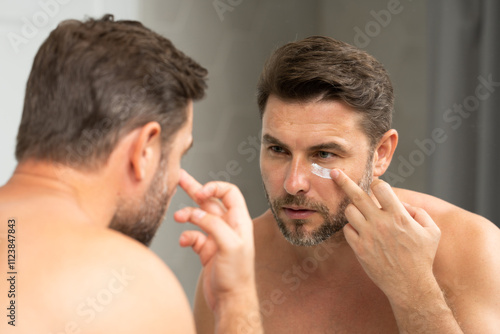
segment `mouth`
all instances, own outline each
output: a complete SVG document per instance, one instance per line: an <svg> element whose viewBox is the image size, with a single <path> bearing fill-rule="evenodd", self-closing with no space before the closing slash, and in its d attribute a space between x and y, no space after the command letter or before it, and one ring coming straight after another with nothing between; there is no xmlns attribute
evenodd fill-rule
<svg viewBox="0 0 500 334"><path fill-rule="evenodd" d="M316 212L315 210L307 209L309 208L299 207L283 207L283 210L287 216L291 219L306 219Z"/></svg>

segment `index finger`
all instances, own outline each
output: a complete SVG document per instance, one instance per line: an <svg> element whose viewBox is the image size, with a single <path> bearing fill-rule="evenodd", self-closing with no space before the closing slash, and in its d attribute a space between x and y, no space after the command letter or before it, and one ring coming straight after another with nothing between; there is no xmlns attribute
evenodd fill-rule
<svg viewBox="0 0 500 334"><path fill-rule="evenodd" d="M366 192L362 189L340 169L332 169L331 176L335 183L344 191L347 196L351 201L359 210L365 217L369 216L369 213L375 209L379 210L378 209L374 202Z"/></svg>
<svg viewBox="0 0 500 334"><path fill-rule="evenodd" d="M225 213L225 209L219 199L209 198L205 200L200 200L197 194L204 186L201 184L185 170L181 169L180 173L179 184L184 191L203 209L213 214L217 215L221 215Z"/></svg>
<svg viewBox="0 0 500 334"><path fill-rule="evenodd" d="M189 197L199 204L196 196L195 195L202 187L202 185L188 173L183 169L181 169L180 172L179 184L182 189L189 195Z"/></svg>

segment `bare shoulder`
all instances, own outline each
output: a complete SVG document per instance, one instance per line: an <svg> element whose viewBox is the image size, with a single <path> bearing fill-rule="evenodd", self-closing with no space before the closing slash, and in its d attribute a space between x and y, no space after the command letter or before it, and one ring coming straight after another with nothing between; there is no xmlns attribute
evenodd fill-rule
<svg viewBox="0 0 500 334"><path fill-rule="evenodd" d="M462 233L467 233L469 238L486 233L498 234L500 231L491 221L479 215L463 209L436 197L426 194L399 188L393 188L397 195L401 200L417 207L424 209L434 220L439 227L446 232L453 232L455 238L463 237Z"/></svg>
<svg viewBox="0 0 500 334"><path fill-rule="evenodd" d="M103 253L94 248L92 256L84 259L91 268L92 274L85 277L84 284L87 279L94 279L94 290L102 295L95 295L97 302L107 302L105 298L109 296L113 297L109 304L109 316L101 323L97 321L93 327L97 329L110 328L113 332L128 333L146 332L153 333L177 332L182 333L194 333L194 325L191 310L185 294L177 278L161 259L148 248L137 242L114 231L106 230L106 235L101 236L99 241L103 250L107 250L108 256L96 261L98 264L95 268L91 265L98 256ZM113 289L121 284L123 289ZM91 309L87 303L87 311ZM108 273L104 279L103 273ZM87 321L91 320L89 315Z"/></svg>
<svg viewBox="0 0 500 334"><path fill-rule="evenodd" d="M139 332L158 333L173 332L194 333L194 327L190 310L186 297L177 279L167 266L149 249L135 241L117 232L104 228L79 226L66 229L62 228L51 236L46 235L45 241L37 244L37 249L24 247L23 258L27 258L19 269L28 282L24 282L21 304L26 305L24 312L29 311L30 325L37 324L32 330L59 333L72 332L93 333L102 332L135 333Z"/></svg>
<svg viewBox="0 0 500 334"><path fill-rule="evenodd" d="M415 206L423 209L431 216L442 232L440 248L440 255L447 257L452 257L457 254L464 260L470 260L463 256L468 254L476 258L482 254L491 252L496 250L496 254L500 254L500 229L487 219L481 216L458 207L450 203L430 195L403 189L395 189L396 193L401 200ZM488 257L492 257L490 253Z"/></svg>

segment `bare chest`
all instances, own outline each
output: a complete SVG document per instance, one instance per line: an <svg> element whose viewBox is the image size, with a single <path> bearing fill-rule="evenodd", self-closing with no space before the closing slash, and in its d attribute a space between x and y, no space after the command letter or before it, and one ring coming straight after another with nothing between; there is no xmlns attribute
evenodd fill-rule
<svg viewBox="0 0 500 334"><path fill-rule="evenodd" d="M323 281L311 276L287 274L262 271L257 274L258 291L263 322L266 333L292 333L296 334L337 333L398 333L397 326L389 303L386 297L373 283L362 280L356 279L351 283L339 283Z"/></svg>

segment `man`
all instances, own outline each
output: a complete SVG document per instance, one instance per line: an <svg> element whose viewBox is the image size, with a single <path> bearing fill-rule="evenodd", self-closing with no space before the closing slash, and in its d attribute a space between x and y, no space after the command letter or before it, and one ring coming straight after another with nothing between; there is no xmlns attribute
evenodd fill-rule
<svg viewBox="0 0 500 334"><path fill-rule="evenodd" d="M388 168L398 141L398 133L390 127L394 96L390 81L381 64L368 54L345 43L324 37L312 37L280 47L266 63L258 83L258 103L262 118L262 141L260 163L264 186L271 208L254 221L256 252L256 278L264 329L270 333L497 333L500 325L500 230L488 220L431 196L409 190L392 188L379 178ZM204 286L198 286L195 316L199 333L212 333L213 318L203 299ZM248 315L248 329L259 318Z"/></svg>
<svg viewBox="0 0 500 334"><path fill-rule="evenodd" d="M186 297L174 275L159 258L147 248L179 183L201 208L185 208L174 215L179 222L192 222L206 232L188 231L181 235L180 246L191 246L199 255L208 275L205 287L208 302L217 317L214 328L218 333L235 333L247 310L259 310L254 278L254 256L252 224L242 196L237 188L227 183L215 182L202 186L180 168L180 159L192 144L192 103L204 95L206 70L174 47L170 41L133 21L114 21L110 14L100 20L64 21L53 31L37 53L27 85L25 103L17 140L16 155L19 163L11 179L0 189L1 251L2 280L0 284L2 312L0 333L195 333L194 324ZM251 331L261 334L261 326L258 322Z"/></svg>

